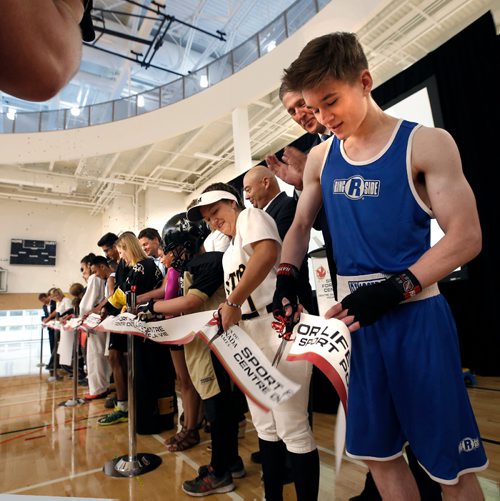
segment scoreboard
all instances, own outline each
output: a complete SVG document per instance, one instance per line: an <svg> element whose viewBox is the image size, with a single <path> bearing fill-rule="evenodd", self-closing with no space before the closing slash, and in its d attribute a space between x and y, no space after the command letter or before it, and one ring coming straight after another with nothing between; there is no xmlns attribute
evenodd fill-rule
<svg viewBox="0 0 500 501"><path fill-rule="evenodd" d="M28 240L18 239L11 239L10 265L40 265L55 266L56 262L56 242L54 241Z"/></svg>

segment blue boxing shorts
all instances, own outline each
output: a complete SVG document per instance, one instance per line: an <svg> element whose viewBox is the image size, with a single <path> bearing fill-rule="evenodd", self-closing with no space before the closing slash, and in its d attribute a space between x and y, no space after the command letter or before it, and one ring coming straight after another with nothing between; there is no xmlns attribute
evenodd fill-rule
<svg viewBox="0 0 500 501"><path fill-rule="evenodd" d="M441 295L401 304L378 321L353 333L348 404L346 450L349 456L357 459L388 461L402 455L405 445L409 443L419 462L434 480L443 484L456 484L461 474L486 469L488 462L463 379L455 324L446 300Z"/></svg>

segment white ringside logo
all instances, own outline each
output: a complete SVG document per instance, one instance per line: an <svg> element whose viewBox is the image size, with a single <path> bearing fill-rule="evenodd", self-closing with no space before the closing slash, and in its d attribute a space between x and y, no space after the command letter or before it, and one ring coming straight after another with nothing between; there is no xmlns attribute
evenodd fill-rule
<svg viewBox="0 0 500 501"><path fill-rule="evenodd" d="M474 450L478 449L480 445L479 438L473 438L467 437L463 439L459 443L458 447L459 453L466 452L471 452Z"/></svg>
<svg viewBox="0 0 500 501"><path fill-rule="evenodd" d="M356 175L346 179L335 179L333 182L333 194L344 194L348 199L358 200L367 196L372 197L378 197L380 193L380 180L365 180L361 175Z"/></svg>

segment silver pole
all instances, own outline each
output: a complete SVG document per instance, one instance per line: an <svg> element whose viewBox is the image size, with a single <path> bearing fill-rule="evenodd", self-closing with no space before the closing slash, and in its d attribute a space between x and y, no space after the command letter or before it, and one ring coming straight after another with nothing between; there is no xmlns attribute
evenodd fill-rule
<svg viewBox="0 0 500 501"><path fill-rule="evenodd" d="M129 449L129 461L134 461L137 459L136 452L136 408L135 401L134 378L134 363L135 359L134 340L132 334L128 334L127 344L128 348L128 414L129 418L128 425Z"/></svg>
<svg viewBox="0 0 500 501"><path fill-rule="evenodd" d="M104 465L103 470L106 475L116 477L134 477L146 473L155 469L160 465L162 461L160 457L156 455L148 453L137 453L136 440L136 411L134 381L134 367L135 357L134 340L132 334L128 334L127 344L128 354L128 424L129 450L128 455L124 455L108 462ZM128 312L134 313L136 306L136 286L132 285L130 290L129 299L129 303L126 308Z"/></svg>
<svg viewBox="0 0 500 501"><path fill-rule="evenodd" d="M40 368L44 367L45 365L43 362L43 340L44 326L42 323L41 330L41 335L40 354L40 359L38 365L37 363L37 367L41 367ZM41 369L40 370L40 376L41 374Z"/></svg>
<svg viewBox="0 0 500 501"><path fill-rule="evenodd" d="M78 388L78 377L79 373L78 368L78 361L79 341L80 337L78 329L75 329L74 332L73 355L73 392L72 399L60 403L61 406L69 407L73 407L82 404L86 402L82 399L77 398ZM78 309L79 308L75 307L75 315L78 316Z"/></svg>

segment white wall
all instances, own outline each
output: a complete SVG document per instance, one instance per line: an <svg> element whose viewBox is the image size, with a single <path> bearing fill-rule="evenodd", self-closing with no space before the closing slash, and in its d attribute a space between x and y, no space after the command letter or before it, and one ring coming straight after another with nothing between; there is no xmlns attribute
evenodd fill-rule
<svg viewBox="0 0 500 501"><path fill-rule="evenodd" d="M47 291L50 287L55 286L67 291L72 282L83 282L80 272L80 259L88 253L102 254L101 250L96 244L100 237L108 231L118 234L126 230L138 232L145 227L152 227L161 232L166 221L179 212L186 210L187 205L194 196L161 191L156 189L148 189L137 197L137 208L133 196L119 196L105 213L91 217L89 210L63 206L0 200L1 227L0 232L0 267L7 270L8 293L35 293ZM56 266L14 265L9 264L11 238L56 241Z"/></svg>
<svg viewBox="0 0 500 501"><path fill-rule="evenodd" d="M126 190L127 187L120 187L121 194L116 197L111 203L107 210L102 217L102 234L109 232L114 233L118 235L124 231L131 231L136 232L141 229L138 216L139 210L137 199L133 193L133 189ZM130 191L130 194L122 193L125 191Z"/></svg>
<svg viewBox="0 0 500 501"><path fill-rule="evenodd" d="M160 235L165 224L171 217L180 212L184 211L194 195L186 197L184 194L178 193L168 192L150 188L145 193L144 200L145 222L144 227L151 227L157 229Z"/></svg>
<svg viewBox="0 0 500 501"><path fill-rule="evenodd" d="M76 282L84 283L80 273L80 259L91 251L97 254L101 252L96 243L102 235L102 215L91 216L88 210L84 209L52 205L0 200L1 223L0 240L0 267L7 269L8 293L29 293L47 291L50 287L55 286L67 291L71 283ZM56 266L14 265L9 265L10 249L10 243L12 238L40 240L56 240Z"/></svg>

